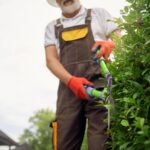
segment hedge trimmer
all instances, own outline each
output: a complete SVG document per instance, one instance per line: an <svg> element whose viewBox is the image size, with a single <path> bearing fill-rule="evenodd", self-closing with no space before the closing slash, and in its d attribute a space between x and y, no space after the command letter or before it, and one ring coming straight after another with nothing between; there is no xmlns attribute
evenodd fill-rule
<svg viewBox="0 0 150 150"><path fill-rule="evenodd" d="M94 50L94 55L93 60L97 62L98 63L99 63L101 71L102 71L102 75L107 79L107 86L101 91L98 90L90 86L86 85L84 87L89 98L89 100L95 100L95 99L101 102L102 103L104 104L102 105L108 109L108 128L110 128L110 112L111 104L110 106L111 102L111 95L112 81L112 77L107 67L103 57L99 58L96 57L100 50L101 50L101 46L98 46L96 50L95 52Z"/></svg>

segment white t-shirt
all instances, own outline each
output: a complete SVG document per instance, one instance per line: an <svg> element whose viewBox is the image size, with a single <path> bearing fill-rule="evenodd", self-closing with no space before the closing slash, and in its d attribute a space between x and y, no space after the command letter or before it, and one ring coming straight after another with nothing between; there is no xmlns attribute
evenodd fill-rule
<svg viewBox="0 0 150 150"><path fill-rule="evenodd" d="M109 34L118 28L118 26L112 21L113 19L112 17L105 9L101 8L93 8L92 11L91 15L92 17L91 26L95 42L96 41L107 40ZM85 18L87 14L87 9L82 6L80 12L75 16L71 18L67 18L62 15L60 19L61 19L61 23L62 23L64 28L70 27L78 25L85 24ZM55 33L55 28L56 20L52 20L46 27L45 32L45 41L44 46L46 47L50 45L56 45L56 47L58 50L59 53L59 42L57 38L56 40Z"/></svg>

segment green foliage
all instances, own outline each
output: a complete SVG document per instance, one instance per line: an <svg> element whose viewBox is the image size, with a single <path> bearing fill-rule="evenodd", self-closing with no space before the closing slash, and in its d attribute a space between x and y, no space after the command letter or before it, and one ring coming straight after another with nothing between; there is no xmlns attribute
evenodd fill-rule
<svg viewBox="0 0 150 150"><path fill-rule="evenodd" d="M117 21L120 25L120 27L125 33L121 39L115 38L117 46L114 53L115 59L113 63L110 67L111 72L114 78L113 85L113 96L115 100L116 110L113 116L112 121L112 127L111 131L112 139L112 148L115 150L150 150L150 0L126 0L131 4L125 7L122 11L122 18L117 19Z"/></svg>
<svg viewBox="0 0 150 150"><path fill-rule="evenodd" d="M54 113L51 111L47 109L43 109L38 111L37 111L35 115L31 117L30 117L29 121L31 125L29 128L30 129L25 129L23 134L20 137L20 143L24 143L25 142L29 144L33 150L52 150L52 131L49 126L50 122L54 119Z"/></svg>

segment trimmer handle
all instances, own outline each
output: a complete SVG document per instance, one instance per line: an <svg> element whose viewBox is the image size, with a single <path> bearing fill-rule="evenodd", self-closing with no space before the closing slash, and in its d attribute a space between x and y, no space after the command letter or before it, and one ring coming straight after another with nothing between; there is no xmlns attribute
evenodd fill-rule
<svg viewBox="0 0 150 150"><path fill-rule="evenodd" d="M85 90L87 95L88 95L88 97L92 99L93 98L98 98L98 100L106 101L105 100L105 99L107 95L107 88L103 88L105 89L101 91L97 90L94 88L90 86L86 85L84 85Z"/></svg>
<svg viewBox="0 0 150 150"><path fill-rule="evenodd" d="M95 50L93 52L93 60L99 63L101 71L102 71L102 75L107 79L107 85L109 89L109 92L112 84L112 77L108 69L104 60L103 55L101 58L97 58L97 55L101 49L101 48L100 44L99 46L97 46Z"/></svg>
<svg viewBox="0 0 150 150"><path fill-rule="evenodd" d="M100 45L96 47L96 48L93 52L93 56L92 57L94 58L91 58L95 61L99 63L102 73L102 74L106 79L108 74L110 75L110 73L108 69L104 60L103 56L99 58L97 58L97 55L101 49L101 46Z"/></svg>

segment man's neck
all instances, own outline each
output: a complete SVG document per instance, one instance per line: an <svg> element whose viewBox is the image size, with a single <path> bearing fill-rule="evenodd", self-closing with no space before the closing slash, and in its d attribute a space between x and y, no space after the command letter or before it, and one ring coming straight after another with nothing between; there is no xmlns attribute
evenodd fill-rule
<svg viewBox="0 0 150 150"><path fill-rule="evenodd" d="M67 18L71 18L77 15L81 9L81 5L80 8L75 11L72 13L62 13L64 17L65 16Z"/></svg>

